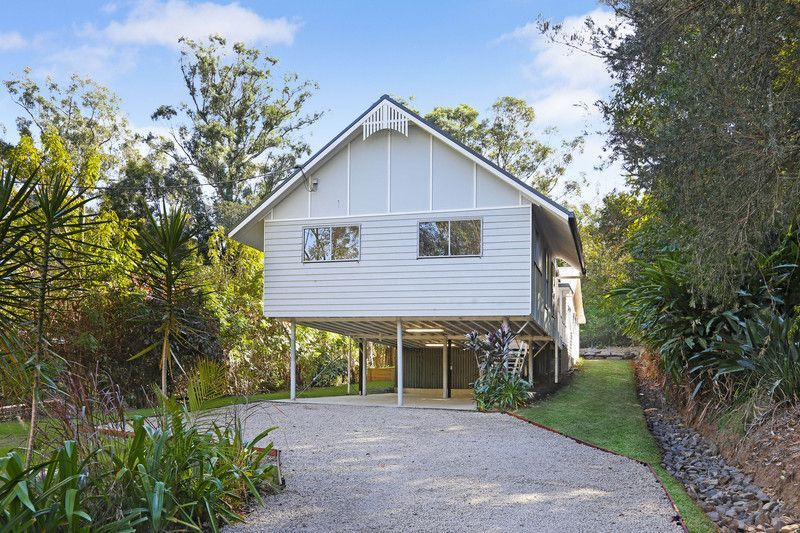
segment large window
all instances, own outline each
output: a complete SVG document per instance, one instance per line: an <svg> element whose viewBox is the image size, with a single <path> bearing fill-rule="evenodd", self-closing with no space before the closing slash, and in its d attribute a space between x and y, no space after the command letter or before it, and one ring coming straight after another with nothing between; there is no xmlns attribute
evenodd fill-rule
<svg viewBox="0 0 800 533"><path fill-rule="evenodd" d="M304 246L303 251L303 262L340 261L351 261L358 260L360 256L360 226L325 226L304 228L303 233Z"/></svg>
<svg viewBox="0 0 800 533"><path fill-rule="evenodd" d="M419 258L434 257L459 256L481 256L481 219L476 219L463 220L427 221L419 223L418 238L418 254Z"/></svg>

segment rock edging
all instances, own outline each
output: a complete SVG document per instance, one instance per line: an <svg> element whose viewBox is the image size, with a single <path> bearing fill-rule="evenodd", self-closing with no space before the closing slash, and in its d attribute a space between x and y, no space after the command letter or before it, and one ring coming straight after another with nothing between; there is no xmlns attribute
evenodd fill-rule
<svg viewBox="0 0 800 533"><path fill-rule="evenodd" d="M791 533L800 532L800 522L786 513L783 503L766 494L763 489L753 482L753 478L726 462L715 445L690 428L682 424L675 414L662 407L663 403L660 392L651 388L641 387L639 394L649 428L663 451L663 467L682 483L688 493L723 532L740 532Z"/></svg>

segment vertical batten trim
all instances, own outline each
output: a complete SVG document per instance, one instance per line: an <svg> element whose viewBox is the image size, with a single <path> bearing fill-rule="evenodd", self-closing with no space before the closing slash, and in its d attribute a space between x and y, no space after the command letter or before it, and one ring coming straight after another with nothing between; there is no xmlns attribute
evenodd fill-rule
<svg viewBox="0 0 800 533"><path fill-rule="evenodd" d="M305 188L307 189L308 197L308 202L307 209L308 213L307 215L310 219L311 217L312 197L312 193L310 183L308 179L307 178Z"/></svg>
<svg viewBox="0 0 800 533"><path fill-rule="evenodd" d="M433 211L433 135L429 133L429 210Z"/></svg>
<svg viewBox="0 0 800 533"><path fill-rule="evenodd" d="M523 197L521 191L519 194L519 205L523 205Z"/></svg>
<svg viewBox="0 0 800 533"><path fill-rule="evenodd" d="M477 208L477 163L473 163L473 208Z"/></svg>
<svg viewBox="0 0 800 533"><path fill-rule="evenodd" d="M351 143L347 143L347 169L346 192L347 197L346 200L346 213L349 217L350 213L350 194L351 172Z"/></svg>
<svg viewBox="0 0 800 533"><path fill-rule="evenodd" d="M389 130L387 137L387 213L391 213L391 146L392 134Z"/></svg>

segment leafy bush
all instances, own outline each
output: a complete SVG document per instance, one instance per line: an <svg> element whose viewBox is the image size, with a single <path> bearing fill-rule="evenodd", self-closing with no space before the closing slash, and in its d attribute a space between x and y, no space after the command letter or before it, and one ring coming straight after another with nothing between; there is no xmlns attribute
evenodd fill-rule
<svg viewBox="0 0 800 533"><path fill-rule="evenodd" d="M622 299L628 333L659 353L663 367L674 383L690 385L687 396L705 395L718 402L730 400L776 403L797 401L800 397L800 321L798 317L800 234L796 229L790 229L776 244L774 251L759 260L760 269L750 275L747 284L740 289L732 302L722 303L694 289L689 271L678 253L664 253L652 263L641 265L630 284L611 293Z"/></svg>
<svg viewBox="0 0 800 533"><path fill-rule="evenodd" d="M530 384L520 376L507 372L510 345L514 338L514 334L505 326L482 337L475 332L468 334L465 346L477 353L480 374L474 385L474 396L478 410L483 411L495 410L508 411L515 410L527 403L529 398Z"/></svg>
<svg viewBox="0 0 800 533"><path fill-rule="evenodd" d="M139 416L132 421L132 435L128 438L110 435L101 431L93 435L94 446L81 446L75 441L67 440L53 452L50 458L27 469L16 451L0 458L0 531L84 530L90 527L97 531L132 531L135 527L155 531L182 529L208 529L217 531L222 525L242 521L240 511L250 498L262 501L261 492L270 487L275 479L275 467L266 460L272 444L257 448L273 428L269 428L250 441L243 439L241 421L237 418L225 425L212 424L205 428L192 421L187 410L170 400L164 400L154 425Z"/></svg>

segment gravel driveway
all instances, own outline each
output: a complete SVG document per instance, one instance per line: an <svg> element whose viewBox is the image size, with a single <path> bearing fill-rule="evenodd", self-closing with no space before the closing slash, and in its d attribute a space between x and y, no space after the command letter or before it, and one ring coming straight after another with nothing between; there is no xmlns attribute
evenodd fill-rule
<svg viewBox="0 0 800 533"><path fill-rule="evenodd" d="M660 485L647 468L633 461L594 449L505 415L443 410L262 402L249 408L246 428L250 435L273 424L281 427L273 433L275 445L282 450L286 490L268 498L266 507L254 509L246 524L228 529L232 531L623 531L673 532L682 530L672 520L674 512Z"/></svg>

